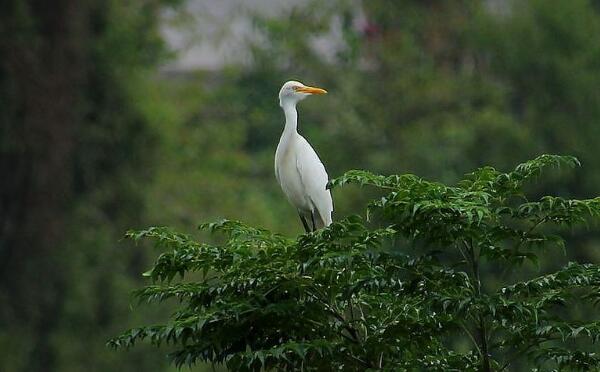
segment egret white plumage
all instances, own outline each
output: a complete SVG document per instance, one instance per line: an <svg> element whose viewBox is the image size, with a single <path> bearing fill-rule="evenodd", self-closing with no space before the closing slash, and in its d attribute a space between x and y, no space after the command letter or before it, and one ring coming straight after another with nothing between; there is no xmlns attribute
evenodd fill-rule
<svg viewBox="0 0 600 372"><path fill-rule="evenodd" d="M297 132L298 120L298 114L296 108L297 103L310 95L327 93L324 89L308 86L296 81L288 81L282 87L279 93L280 105L285 113L285 126L275 154L275 175L283 191L290 202L297 210L305 230L309 232L330 225L332 221L333 204L330 192L326 187L328 180L328 175L323 164L315 151L306 139Z"/></svg>

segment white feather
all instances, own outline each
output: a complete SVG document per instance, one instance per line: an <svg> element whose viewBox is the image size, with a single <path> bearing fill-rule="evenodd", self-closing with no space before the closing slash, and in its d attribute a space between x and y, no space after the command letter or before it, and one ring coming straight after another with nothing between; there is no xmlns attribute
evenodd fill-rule
<svg viewBox="0 0 600 372"><path fill-rule="evenodd" d="M289 201L309 223L314 219L315 227L319 228L330 225L332 221L333 204L330 192L326 187L328 180L328 175L323 164L309 142L297 132L297 118L296 103L305 96L286 88L302 85L297 82L287 82L282 88L280 95L280 101L286 117L286 124L275 154L275 175Z"/></svg>

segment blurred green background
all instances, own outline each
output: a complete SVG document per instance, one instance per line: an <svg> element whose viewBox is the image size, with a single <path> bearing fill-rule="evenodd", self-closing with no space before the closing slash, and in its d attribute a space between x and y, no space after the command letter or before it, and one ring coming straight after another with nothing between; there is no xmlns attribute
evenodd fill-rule
<svg viewBox="0 0 600 372"><path fill-rule="evenodd" d="M533 195L554 194L585 198L600 194L600 0L426 0L333 0L329 1L223 0L56 0L5 0L0 17L0 371L166 371L170 368L163 353L144 347L117 353L104 347L108 338L127 328L164 318L166 308L138 309L128 294L143 282L141 275L158 252L120 240L127 229L166 224L193 234L198 223L223 217L237 219L291 236L303 231L293 208L288 205L273 176L273 155L284 124L276 96L283 81L295 79L328 89L328 96L310 98L300 105L300 129L318 151L332 178L356 167L382 173L411 173L449 183L484 163L505 170L540 153L572 154L580 158L584 167L531 190ZM536 271L560 265L571 259L600 263L600 234L596 228L572 232L567 257L552 255ZM336 217L362 211L370 191L349 188L335 192Z"/></svg>

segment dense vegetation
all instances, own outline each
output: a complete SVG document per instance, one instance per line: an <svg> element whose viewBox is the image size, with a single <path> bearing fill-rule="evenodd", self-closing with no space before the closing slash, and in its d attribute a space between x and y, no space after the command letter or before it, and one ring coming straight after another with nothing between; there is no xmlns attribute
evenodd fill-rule
<svg viewBox="0 0 600 372"><path fill-rule="evenodd" d="M98 370L161 368L161 358L129 356L125 359L107 351L101 341L129 322L128 301L119 294L135 285L137 273L145 261L139 250L122 250L115 246L123 231L145 218L145 193L139 186L152 178L151 164L159 137L150 124L153 117L146 106L152 99L145 88L158 63L167 56L158 29L158 13L177 1L163 0L138 2L61 0L48 2L42 1L10 0L2 3L0 14L0 340L0 371L79 371L91 368Z"/></svg>
<svg viewBox="0 0 600 372"><path fill-rule="evenodd" d="M125 354L105 348L106 340L126 328L166 318L173 304L131 310L127 293L140 286L139 272L149 265L153 254L146 245L121 240L123 230L163 224L212 244L223 239L193 230L196 223L224 218L243 221L291 238L303 231L273 178L273 157L283 120L275 95L283 81L293 78L329 89L329 96L303 102L300 108L300 131L312 142L333 178L350 169L367 169L380 174L408 173L454 186L464 173L488 163L501 170L542 153L574 154L586 166L580 170L547 175L547 182L530 183L526 193L535 201L548 194L585 199L597 195L600 175L597 141L600 136L600 64L600 6L597 0L442 1L314 0L291 2L276 16L245 14L257 33L241 44L248 56L213 71L164 72L160 68L170 57L159 30L164 15L175 14L182 21L211 22L208 12L201 17L186 18L188 0L100 1L61 0L57 1L8 0L0 12L0 350L0 371L170 370L162 354L142 345ZM566 255L540 254L538 265L521 266L523 280L559 270L571 261L600 263L600 230L594 225L562 231L567 243ZM377 188L346 187L333 189L337 220L362 212L362 207L381 194ZM565 307L558 314L565 319L586 320L587 308ZM500 274L492 266L482 265L480 269L492 291ZM219 31L191 41L219 44ZM333 47L323 54L322 39L334 40ZM218 19L226 33L231 23ZM195 0L214 5L214 0Z"/></svg>
<svg viewBox="0 0 600 372"><path fill-rule="evenodd" d="M181 302L168 323L132 329L108 343L114 347L128 347L147 338L153 345L175 345L171 358L177 366L203 361L226 364L230 370L358 370L501 371L520 363L521 370L539 367L545 369L595 370L600 367L600 358L593 350L600 340L600 317L575 320L565 317L564 307L600 305L600 265L571 263L557 271L517 280L528 260L537 264L542 254L556 255L568 248L557 230L600 218L600 199L574 200L551 196L529 201L524 192L524 184L551 166L579 164L573 157L542 156L504 174L490 167L480 168L452 187L419 178L413 175L381 176L354 170L331 182L333 186L351 183L376 186L387 193L369 205L368 215L373 225L358 217L346 218L321 231L292 239L230 220L200 226L227 235L224 244L202 243L166 228L153 228L128 234L132 239L150 238L163 252L147 275L156 283L136 292L140 300L159 301L175 298Z"/></svg>

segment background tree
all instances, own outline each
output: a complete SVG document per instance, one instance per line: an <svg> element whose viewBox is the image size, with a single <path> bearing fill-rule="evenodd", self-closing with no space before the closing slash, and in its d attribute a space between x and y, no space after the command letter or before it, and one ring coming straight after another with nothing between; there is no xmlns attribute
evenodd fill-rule
<svg viewBox="0 0 600 372"><path fill-rule="evenodd" d="M126 314L127 302L114 297L116 289L130 286L144 261L138 249L124 253L112 248L125 228L138 223L143 215L144 195L137 186L147 180L156 136L149 124L150 116L142 102L148 99L137 90L144 89L144 80L165 54L157 28L159 9L175 1L153 1L130 3L111 1L62 1L54 2L13 0L3 3L0 15L0 171L2 175L0 217L1 228L0 247L0 346L3 350L0 370L77 371L84 369L110 370L124 361L106 352L101 339L128 321ZM129 358L122 368L143 368L160 363L158 358Z"/></svg>

